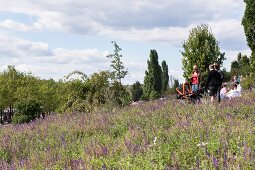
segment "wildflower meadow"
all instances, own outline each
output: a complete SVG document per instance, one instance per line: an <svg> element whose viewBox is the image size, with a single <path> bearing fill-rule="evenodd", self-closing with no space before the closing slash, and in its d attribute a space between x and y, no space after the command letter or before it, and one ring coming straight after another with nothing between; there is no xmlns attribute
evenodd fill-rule
<svg viewBox="0 0 255 170"><path fill-rule="evenodd" d="M35 120L27 124L15 125L2 125L0 129L0 165L1 169L252 169L255 165L254 157L255 153L254 123L255 117L255 93L242 95L242 97L224 101L218 105L213 105L205 100L200 104L192 104L180 102L180 100L172 99L157 100L110 111L104 110L99 110L89 113L68 113L52 115L47 116L45 120L39 119Z"/></svg>

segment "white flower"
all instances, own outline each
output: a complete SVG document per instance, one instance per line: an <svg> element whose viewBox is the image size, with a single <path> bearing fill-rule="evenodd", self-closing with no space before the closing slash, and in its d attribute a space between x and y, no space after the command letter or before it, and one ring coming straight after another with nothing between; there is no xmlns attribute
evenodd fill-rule
<svg viewBox="0 0 255 170"><path fill-rule="evenodd" d="M149 145L149 147L155 146L156 145L157 137L154 137L154 139L153 144Z"/></svg>
<svg viewBox="0 0 255 170"><path fill-rule="evenodd" d="M157 136L156 138L155 136L153 144L156 145Z"/></svg>
<svg viewBox="0 0 255 170"><path fill-rule="evenodd" d="M206 142L206 143L203 142L196 145L199 147L201 146L202 147L209 144Z"/></svg>

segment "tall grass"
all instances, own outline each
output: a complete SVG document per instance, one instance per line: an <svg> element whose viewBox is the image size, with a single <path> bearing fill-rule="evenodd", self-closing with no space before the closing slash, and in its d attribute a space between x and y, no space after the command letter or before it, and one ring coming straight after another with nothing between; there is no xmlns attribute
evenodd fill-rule
<svg viewBox="0 0 255 170"><path fill-rule="evenodd" d="M202 104L195 105L191 104L184 104L177 100L162 100L154 101L109 112L103 111L99 111L87 114L81 113L69 113L49 116L44 120L37 120L28 124L20 125L9 125L0 127L0 169L115 169L214 169L253 169L255 166L255 139L254 135L255 129L255 94L250 94L242 97L227 101L223 101L220 105Z"/></svg>

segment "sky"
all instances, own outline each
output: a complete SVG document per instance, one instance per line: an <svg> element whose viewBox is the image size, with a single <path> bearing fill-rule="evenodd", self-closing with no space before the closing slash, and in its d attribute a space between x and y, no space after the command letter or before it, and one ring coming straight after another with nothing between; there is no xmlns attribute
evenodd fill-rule
<svg viewBox="0 0 255 170"><path fill-rule="evenodd" d="M110 41L116 41L121 48L122 60L125 66L128 70L128 74L123 81L124 84L131 84L137 81L143 82L145 72L151 48L157 50L160 64L164 59L167 63L169 68L169 74L183 82L181 58L182 44L189 34L190 30L200 24L208 24L211 28L212 32L218 41L221 52L225 52L226 60L223 65L228 70L230 69L231 61L235 60L239 51L250 56L250 51L247 45L241 21L244 13L245 5L242 0L124 0L25 0L0 0L0 71L6 69L8 65L13 65L20 71L31 72L35 75L43 79L47 79L52 78L56 80L60 79L69 73L75 70L81 71L88 75L100 71L109 69L110 61L106 56L115 50Z"/></svg>

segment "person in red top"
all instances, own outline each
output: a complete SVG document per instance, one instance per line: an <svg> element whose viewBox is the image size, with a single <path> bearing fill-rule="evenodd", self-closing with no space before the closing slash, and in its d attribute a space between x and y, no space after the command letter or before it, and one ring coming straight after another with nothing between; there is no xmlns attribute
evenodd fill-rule
<svg viewBox="0 0 255 170"><path fill-rule="evenodd" d="M191 78L192 90L193 93L197 93L198 91L199 85L199 81L200 73L198 68L196 64L195 66L194 64Z"/></svg>

